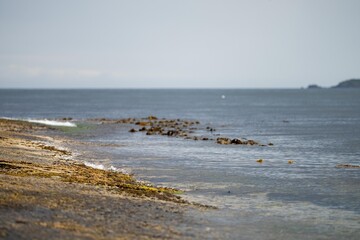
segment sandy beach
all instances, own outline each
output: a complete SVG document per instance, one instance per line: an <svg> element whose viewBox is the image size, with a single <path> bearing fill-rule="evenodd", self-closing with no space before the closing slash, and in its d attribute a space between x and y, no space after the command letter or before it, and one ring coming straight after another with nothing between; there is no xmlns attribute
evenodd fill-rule
<svg viewBox="0 0 360 240"><path fill-rule="evenodd" d="M190 204L177 195L178 190L167 188L159 188L138 182L131 176L119 172L96 169L87 166L76 160L72 153L72 149L62 147L61 143L66 140L46 133L55 130L44 125L18 121L1 119L0 125L0 239L154 239L194 239L203 237L205 229L204 224L194 220L185 212L208 211L208 209Z"/></svg>

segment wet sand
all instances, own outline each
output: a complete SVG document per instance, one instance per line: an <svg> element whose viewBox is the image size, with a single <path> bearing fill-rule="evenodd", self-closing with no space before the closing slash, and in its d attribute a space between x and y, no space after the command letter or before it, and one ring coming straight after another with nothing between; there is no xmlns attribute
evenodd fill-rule
<svg viewBox="0 0 360 240"><path fill-rule="evenodd" d="M72 149L64 148L60 144L65 140L60 137L50 136L46 133L55 130L47 126L19 121L0 119L0 239L154 239L199 239L205 237L207 233L205 224L191 217L190 212L197 215L209 209L191 204L181 199L176 189L159 188L138 182L131 176L118 172L101 170L88 167L77 161L72 153Z"/></svg>

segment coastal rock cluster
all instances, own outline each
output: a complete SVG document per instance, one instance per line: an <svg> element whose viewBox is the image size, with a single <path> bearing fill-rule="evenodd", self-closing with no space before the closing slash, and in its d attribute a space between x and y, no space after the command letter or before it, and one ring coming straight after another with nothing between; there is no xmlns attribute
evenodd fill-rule
<svg viewBox="0 0 360 240"><path fill-rule="evenodd" d="M336 168L355 168L360 169L360 165L345 164L338 164L337 166L336 164Z"/></svg>
<svg viewBox="0 0 360 240"><path fill-rule="evenodd" d="M253 140L243 140L236 138L232 139L224 137L218 137L216 140L217 143L220 144L227 145L227 144L244 145L252 145L267 146L263 144L260 144L257 142ZM270 146L274 144L270 143L268 145Z"/></svg>
<svg viewBox="0 0 360 240"><path fill-rule="evenodd" d="M178 137L191 140L214 141L218 144L225 145L233 144L234 145L246 145L251 146L255 145L260 146L272 146L272 143L265 145L250 139L231 138L219 136L220 135L213 133L217 130L209 125L205 127L201 126L199 121L192 120L174 119L166 119L164 118L160 119L155 116L149 116L145 118L138 118L112 119L108 119L104 118L98 119L93 119L91 120L99 121L103 124L128 124L135 125L128 132L133 133L141 132L147 135L155 135L171 137ZM197 132L206 133L206 136L196 136L195 133ZM218 136L216 139L215 136Z"/></svg>

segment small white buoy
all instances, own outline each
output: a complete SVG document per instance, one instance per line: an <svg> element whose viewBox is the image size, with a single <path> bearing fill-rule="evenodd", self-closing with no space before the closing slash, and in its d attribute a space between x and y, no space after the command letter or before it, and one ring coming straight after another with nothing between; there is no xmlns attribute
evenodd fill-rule
<svg viewBox="0 0 360 240"><path fill-rule="evenodd" d="M227 97L224 95L222 95L221 98L224 99Z"/></svg>

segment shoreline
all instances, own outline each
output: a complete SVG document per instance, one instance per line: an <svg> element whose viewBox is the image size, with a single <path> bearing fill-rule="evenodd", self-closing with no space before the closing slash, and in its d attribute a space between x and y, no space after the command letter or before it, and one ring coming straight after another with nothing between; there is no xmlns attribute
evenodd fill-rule
<svg viewBox="0 0 360 240"><path fill-rule="evenodd" d="M9 239L52 239L56 238L67 239L128 239L136 237L138 239L167 238L174 239L199 238L203 236L201 228L192 228L192 224L199 224L186 214L186 211L201 211L201 205L189 203L176 194L179 190L168 188L155 187L136 181L132 176L120 172L91 168L77 161L71 150L59 147L63 139L50 136L45 132L54 131L52 127L39 124L13 120L0 119L0 226L0 238Z"/></svg>

